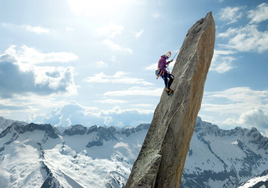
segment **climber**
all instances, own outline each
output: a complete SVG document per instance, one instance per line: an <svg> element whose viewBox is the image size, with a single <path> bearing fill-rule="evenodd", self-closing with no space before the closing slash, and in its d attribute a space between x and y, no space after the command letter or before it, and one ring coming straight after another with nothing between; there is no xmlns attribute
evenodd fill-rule
<svg viewBox="0 0 268 188"><path fill-rule="evenodd" d="M170 89L170 87L174 79L174 77L170 72L166 70L167 65L169 65L169 63L173 62L173 59L167 62L166 60L171 57L171 52L169 51L164 54L166 55L162 55L158 63L158 70L156 70L157 79L158 79L160 75L163 79L165 84L165 89L168 95L170 96L173 92L174 91Z"/></svg>

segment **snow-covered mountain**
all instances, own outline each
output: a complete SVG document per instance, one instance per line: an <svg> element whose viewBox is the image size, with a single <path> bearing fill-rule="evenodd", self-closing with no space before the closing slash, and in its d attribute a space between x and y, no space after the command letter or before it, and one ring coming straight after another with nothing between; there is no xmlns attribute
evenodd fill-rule
<svg viewBox="0 0 268 188"><path fill-rule="evenodd" d="M17 121L14 120L6 119L2 117L0 117L0 133L13 123ZM25 124L27 123L21 122L19 123Z"/></svg>
<svg viewBox="0 0 268 188"><path fill-rule="evenodd" d="M62 187L66 188L71 187L80 187L95 188L99 187L116 188L123 187L130 173L130 170L148 130L150 124L143 124L133 128L126 128L118 130L112 127L107 128L94 126L89 128L79 125L75 125L65 130L62 135L56 128L46 124L42 125L33 124L23 125L16 122L0 133L0 187Z"/></svg>
<svg viewBox="0 0 268 188"><path fill-rule="evenodd" d="M149 128L149 124L143 124L133 128L124 128L120 129L113 127L103 127L93 126L88 128L81 125L74 125L60 132L54 127L50 125L42 125L32 124L24 125L15 121L12 125L0 133L0 187L79 187L96 188L100 187L113 188L123 188L130 173L133 164L139 152L141 146ZM249 185L246 181L258 175L268 169L268 138L263 137L255 128L249 129L236 128L231 130L221 130L215 125L203 121L197 117L196 126L184 168L181 188L199 188L207 187L216 188L220 187L233 188L244 182L243 188ZM264 178L268 175L260 175Z"/></svg>
<svg viewBox="0 0 268 188"><path fill-rule="evenodd" d="M248 181L243 183L239 186L236 188L268 188L268 170L265 171L261 174L249 180Z"/></svg>
<svg viewBox="0 0 268 188"><path fill-rule="evenodd" d="M200 188L209 187L213 188L217 187L232 188L249 179L259 174L268 169L268 138L262 136L256 128L248 129L237 128L230 130L225 130L219 129L219 127L210 123L204 122L198 116L196 123L195 130L191 142L190 147L184 168L184 172L183 174L181 188Z"/></svg>

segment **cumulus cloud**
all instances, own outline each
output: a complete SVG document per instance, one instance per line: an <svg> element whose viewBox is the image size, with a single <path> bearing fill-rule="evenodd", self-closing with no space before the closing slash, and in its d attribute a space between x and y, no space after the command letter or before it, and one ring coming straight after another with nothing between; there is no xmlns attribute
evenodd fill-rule
<svg viewBox="0 0 268 188"><path fill-rule="evenodd" d="M89 126L96 125L101 126L105 125L110 126L114 125L117 126L135 126L141 123L146 123L150 122L152 117L153 111L151 110L130 109L122 110L119 106L115 106L115 107L109 110L99 110L98 108L86 107L79 104L74 101L70 101L70 102L62 106L51 111L43 117L36 118L36 121L41 118L43 123L48 123L52 124L56 126L61 126L66 127L75 124L81 124L85 126Z"/></svg>
<svg viewBox="0 0 268 188"><path fill-rule="evenodd" d="M48 33L51 31L49 29L41 27L42 26L35 27L28 25L22 25L19 27L21 27L27 30L28 31L38 34L44 33Z"/></svg>
<svg viewBox="0 0 268 188"><path fill-rule="evenodd" d="M266 99L268 96L268 90L258 91L253 90L248 87L236 87L234 88L230 88L223 91L210 92L206 92L204 93L206 98L214 99L215 98L224 98L229 100L229 101L241 103L244 102L250 103L256 105L260 105L263 103L267 102Z"/></svg>
<svg viewBox="0 0 268 188"><path fill-rule="evenodd" d="M96 64L96 67L101 68L107 68L109 66L107 64L102 61L98 61Z"/></svg>
<svg viewBox="0 0 268 188"><path fill-rule="evenodd" d="M152 118L153 112L155 111L151 110L133 109L129 109L123 110L118 106L117 106L113 108L113 109L105 111L101 111L101 116L105 117L105 125L112 126L110 125L123 126L135 126L141 123L150 123Z"/></svg>
<svg viewBox="0 0 268 188"><path fill-rule="evenodd" d="M256 126L262 129L267 129L268 127L268 114L266 113L262 110L258 108L256 108L252 110L241 114L241 116L239 118L238 123L242 125L244 124L245 125L252 126Z"/></svg>
<svg viewBox="0 0 268 188"><path fill-rule="evenodd" d="M228 44L226 44L220 45L226 48L231 48L237 50L241 52L251 52L249 51L261 53L267 50L268 50L268 31L263 31L265 32L260 31L257 29L258 25L246 25L245 27L235 28L230 28L225 32L218 35L220 37L229 39Z"/></svg>
<svg viewBox="0 0 268 188"><path fill-rule="evenodd" d="M120 35L121 33L121 31L125 28L121 25L119 25L112 23L110 23L110 24L97 29L96 30L99 36L100 35L108 36L112 38L113 38L117 35Z"/></svg>
<svg viewBox="0 0 268 188"><path fill-rule="evenodd" d="M144 70L148 70L153 71L157 69L158 63L153 63L155 64L152 64L148 66L145 67Z"/></svg>
<svg viewBox="0 0 268 188"><path fill-rule="evenodd" d="M39 34L48 33L51 31L47 28L46 28L39 26L23 25L17 25L9 23L4 23L0 25L2 25L2 26L13 30L14 29L18 30L21 29L34 33Z"/></svg>
<svg viewBox="0 0 268 188"><path fill-rule="evenodd" d="M226 50L214 50L214 53L210 69L210 71L215 71L219 73L224 73L228 71L229 71L234 68L234 65L231 63L237 59L231 56L229 56L235 53L234 51Z"/></svg>
<svg viewBox="0 0 268 188"><path fill-rule="evenodd" d="M268 106L267 102L268 94L268 90L258 91L253 90L248 87L237 87L235 88L231 88L223 91L211 92L205 92L202 107L203 111L215 112L221 114L230 114L235 115L239 117L238 119L232 118L228 119L223 123L232 125L236 124L243 125L249 125L253 126L253 121L255 126L260 128L264 128L265 123L268 112ZM222 100L227 100L222 104L218 104L212 103L213 99Z"/></svg>
<svg viewBox="0 0 268 188"><path fill-rule="evenodd" d="M25 63L36 64L44 63L59 62L65 63L68 62L78 59L78 58L74 53L66 52L59 52L43 53L38 50L34 48L27 47L26 45L21 46L21 47L17 52L16 48L18 48L14 45L12 45L4 52L7 54L9 54L14 56L20 61Z"/></svg>
<svg viewBox="0 0 268 188"><path fill-rule="evenodd" d="M98 108L91 107L91 108L83 106L79 104L74 101L70 101L70 102L62 106L52 110L47 114L43 117L39 117L39 119L42 118L42 122L51 124L57 126L67 127L74 124L81 124L87 126L95 125L96 124L103 125L104 120L103 118L98 115L100 114L95 113Z"/></svg>
<svg viewBox="0 0 268 188"><path fill-rule="evenodd" d="M112 76L106 75L103 73L95 74L95 76L86 78L85 81L85 82L94 83L115 83L132 84L151 85L153 85L154 84L144 81L144 79L136 78L132 78L128 76L127 77L128 73L121 71L119 71L115 73L116 74Z"/></svg>
<svg viewBox="0 0 268 188"><path fill-rule="evenodd" d="M228 43L226 44L221 44L219 45L227 49L231 49L236 50L242 52L254 52L263 53L263 52L268 50L268 31L262 31L258 30L259 23L268 19L268 4L266 3L262 3L264 4L261 4L255 9L248 11L248 16L251 20L249 23L244 26L242 26L234 28L229 27L226 31L219 34L218 37L228 39ZM232 20L231 22L237 21L238 20L236 19L241 17L239 13L237 16L236 12L240 11L239 7L234 8L227 7L227 8L221 11L222 15L221 19L225 20ZM235 14L227 14L228 10L234 13ZM236 18L231 18L234 17Z"/></svg>
<svg viewBox="0 0 268 188"><path fill-rule="evenodd" d="M115 51L126 51L124 52L132 53L133 52L132 49L128 48L121 47L119 44L115 44L115 43L108 39L106 40L104 40L103 43L104 44L110 48Z"/></svg>
<svg viewBox="0 0 268 188"><path fill-rule="evenodd" d="M267 136L268 136L268 113L259 108L256 108L242 113L238 119L233 118L229 118L223 122L225 123L223 124L235 125L244 126L248 128L254 127L258 128L258 130Z"/></svg>
<svg viewBox="0 0 268 188"><path fill-rule="evenodd" d="M229 24L237 22L239 18L241 18L243 14L242 11L243 7L228 7L221 9L220 14L220 18L218 19L225 21L229 22L226 24Z"/></svg>
<svg viewBox="0 0 268 188"><path fill-rule="evenodd" d="M250 23L259 23L268 19L268 5L267 3L263 3L259 5L258 5L256 9L254 10L250 10L248 16L251 20Z"/></svg>
<svg viewBox="0 0 268 188"><path fill-rule="evenodd" d="M73 68L69 67L60 69L58 69L51 67L46 67L26 66L18 61L13 55L0 55L0 96L4 98L8 98L12 97L17 94L18 95L23 95L31 93L34 93L38 95L49 95L55 93L61 93L76 92L73 76Z"/></svg>

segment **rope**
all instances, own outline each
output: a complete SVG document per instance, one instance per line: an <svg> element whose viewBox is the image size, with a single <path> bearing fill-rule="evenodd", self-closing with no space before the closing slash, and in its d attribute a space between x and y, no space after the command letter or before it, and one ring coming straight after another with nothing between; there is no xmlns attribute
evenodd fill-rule
<svg viewBox="0 0 268 188"><path fill-rule="evenodd" d="M178 55L179 51L180 50L178 50L173 57L172 60L174 60L174 58ZM168 63L167 67L166 67L169 72L169 65Z"/></svg>

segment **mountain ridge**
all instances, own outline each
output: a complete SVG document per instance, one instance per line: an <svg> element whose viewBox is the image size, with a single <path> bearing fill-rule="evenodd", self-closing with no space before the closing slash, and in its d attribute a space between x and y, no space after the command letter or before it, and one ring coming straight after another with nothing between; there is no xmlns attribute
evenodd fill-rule
<svg viewBox="0 0 268 188"><path fill-rule="evenodd" d="M74 131L69 134L59 133L53 126L44 124L45 125L34 124L24 125L16 123L0 133L0 182L8 182L7 186L0 187L18 187L23 183L25 187L33 187L33 182L38 187L53 185L56 187L71 187L75 185L79 187L95 187L102 184L102 187L123 188L125 185L131 169L141 147L143 141L148 130L149 124L140 125L132 128L126 127L114 130L108 127L103 127L99 130L105 129L115 136L118 140L113 140L106 134L102 134L103 140L103 145L99 146L86 147L89 141L97 135L99 126L86 127L82 126L72 126L68 128ZM262 181L267 175L264 174L267 164L267 149L268 138L263 136L254 128L248 129L236 127L230 130L222 130L216 125L203 121L198 117L196 121L196 126L187 156L182 178L181 187L193 188L218 187L234 188L244 182L243 188L247 185L252 177L254 181L258 180ZM87 178L90 176L98 177L95 183ZM82 134L78 131L86 128L86 132ZM58 134L57 138L52 133ZM25 157L25 151L28 151ZM3 173L2 169L6 169ZM19 182L25 178L23 182Z"/></svg>

